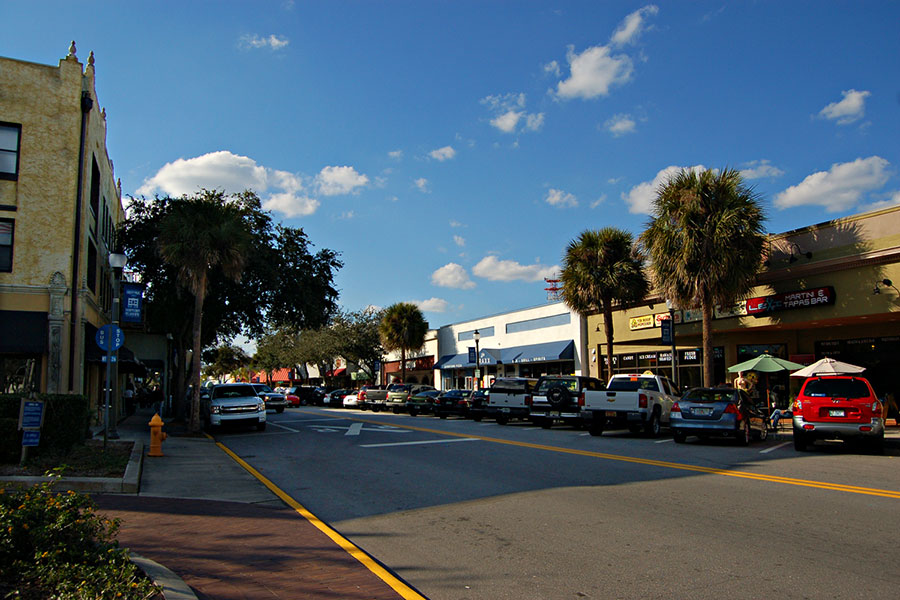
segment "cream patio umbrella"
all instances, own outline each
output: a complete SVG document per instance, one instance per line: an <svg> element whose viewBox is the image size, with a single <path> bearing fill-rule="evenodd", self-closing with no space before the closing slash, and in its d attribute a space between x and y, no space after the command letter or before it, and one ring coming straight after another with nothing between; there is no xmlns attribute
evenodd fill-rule
<svg viewBox="0 0 900 600"><path fill-rule="evenodd" d="M818 375L826 375L849 374L860 373L866 370L866 368L839 361L829 357L825 357L816 362L797 371L791 374L792 377L812 377Z"/></svg>

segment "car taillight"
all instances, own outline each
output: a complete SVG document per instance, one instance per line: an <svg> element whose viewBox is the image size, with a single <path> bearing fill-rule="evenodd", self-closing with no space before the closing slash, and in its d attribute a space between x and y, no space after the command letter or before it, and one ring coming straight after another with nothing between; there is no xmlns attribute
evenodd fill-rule
<svg viewBox="0 0 900 600"><path fill-rule="evenodd" d="M530 395L526 395L524 399L524 402L526 406L532 406L532 396Z"/></svg>
<svg viewBox="0 0 900 600"><path fill-rule="evenodd" d="M680 413L681 411L678 402L675 402L671 408L670 412L673 413Z"/></svg>
<svg viewBox="0 0 900 600"><path fill-rule="evenodd" d="M363 389L363 391L360 391L358 395L358 400L363 401L364 401L366 397L366 393Z"/></svg>
<svg viewBox="0 0 900 600"><path fill-rule="evenodd" d="M735 404L729 403L726 407L724 413L729 414L733 414L737 415L737 419L739 420L743 417Z"/></svg>
<svg viewBox="0 0 900 600"><path fill-rule="evenodd" d="M585 394L582 390L582 393L579 395L578 404L581 408L585 406Z"/></svg>
<svg viewBox="0 0 900 600"><path fill-rule="evenodd" d="M640 394L639 395L639 408L647 408L648 406L648 396L642 393Z"/></svg>
<svg viewBox="0 0 900 600"><path fill-rule="evenodd" d="M872 412L875 417L881 416L883 408L880 402L878 401L874 401L871 406Z"/></svg>
<svg viewBox="0 0 900 600"><path fill-rule="evenodd" d="M411 399L412 395L410 394L408 394L407 397L407 401L409 401Z"/></svg>

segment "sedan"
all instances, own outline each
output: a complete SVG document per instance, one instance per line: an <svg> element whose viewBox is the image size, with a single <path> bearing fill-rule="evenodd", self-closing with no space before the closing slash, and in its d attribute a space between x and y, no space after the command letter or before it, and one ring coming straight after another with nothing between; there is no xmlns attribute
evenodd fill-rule
<svg viewBox="0 0 900 600"><path fill-rule="evenodd" d="M434 389L424 389L412 395L406 403L406 407L409 415L414 417L421 413L434 413L434 399L441 395L441 391Z"/></svg>
<svg viewBox="0 0 900 600"><path fill-rule="evenodd" d="M353 390L345 389L338 389L330 392L325 396L325 405L337 407L342 407L344 397L354 392Z"/></svg>
<svg viewBox="0 0 900 600"><path fill-rule="evenodd" d="M751 439L765 440L767 436L767 416L763 408L753 403L746 392L733 388L694 388L686 392L672 407L670 415L670 423L675 443L683 443L688 435L694 434L703 439L710 437L733 437L740 445L748 445Z"/></svg>
<svg viewBox="0 0 900 600"><path fill-rule="evenodd" d="M473 390L459 389L453 389L445 392L439 396L434 401L434 414L442 419L447 418L448 415L457 415L465 417L469 417L470 404L473 393Z"/></svg>
<svg viewBox="0 0 900 600"><path fill-rule="evenodd" d="M359 408L359 391L355 391L349 393L343 397L342 404L343 408Z"/></svg>

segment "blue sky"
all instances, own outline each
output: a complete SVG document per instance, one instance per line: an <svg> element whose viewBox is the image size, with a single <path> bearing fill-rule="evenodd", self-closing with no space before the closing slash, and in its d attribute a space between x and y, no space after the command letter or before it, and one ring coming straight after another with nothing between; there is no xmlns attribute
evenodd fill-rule
<svg viewBox="0 0 900 600"><path fill-rule="evenodd" d="M543 278L556 272L567 243L585 229L616 226L638 234L644 229L655 187L680 167L738 168L761 196L770 232L781 232L900 201L900 2L540 2L460 1L52 2L3 0L0 9L4 27L0 55L55 66L74 38L81 62L95 52L98 96L108 115L108 149L126 195L184 194L202 187L257 191L276 219L304 229L316 246L338 250L345 265L336 278L345 309L407 301L419 303L432 327L546 302Z"/></svg>

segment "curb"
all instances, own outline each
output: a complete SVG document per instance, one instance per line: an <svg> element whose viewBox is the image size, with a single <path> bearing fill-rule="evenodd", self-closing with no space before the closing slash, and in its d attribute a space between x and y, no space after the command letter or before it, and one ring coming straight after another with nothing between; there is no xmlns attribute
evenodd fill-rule
<svg viewBox="0 0 900 600"><path fill-rule="evenodd" d="M139 490L144 456L143 452L144 442L136 439L124 474L122 478L104 477L68 477L64 476L58 479L54 485L54 490L96 493L104 493L137 494ZM10 484L28 487L54 480L54 478L45 476L9 476L0 478L0 484Z"/></svg>
<svg viewBox="0 0 900 600"><path fill-rule="evenodd" d="M130 555L131 561L139 567L154 583L162 588L162 594L165 600L198 600L194 592L180 577L170 570L162 565L132 552Z"/></svg>

